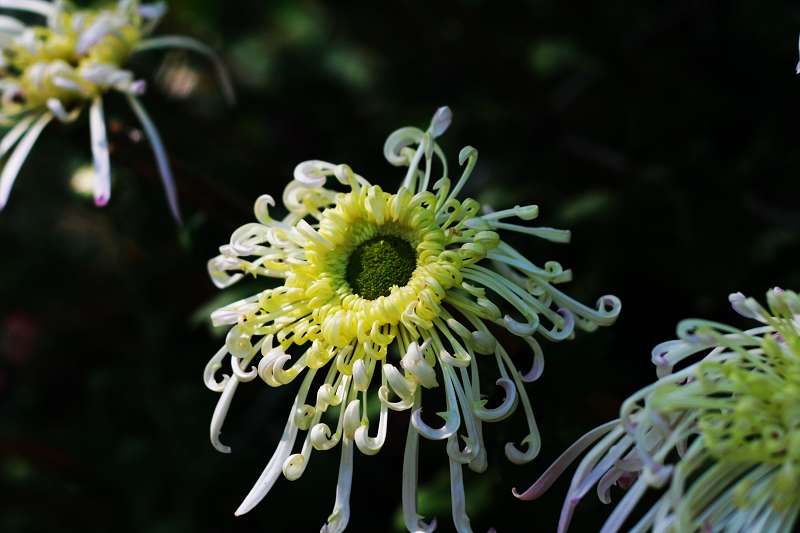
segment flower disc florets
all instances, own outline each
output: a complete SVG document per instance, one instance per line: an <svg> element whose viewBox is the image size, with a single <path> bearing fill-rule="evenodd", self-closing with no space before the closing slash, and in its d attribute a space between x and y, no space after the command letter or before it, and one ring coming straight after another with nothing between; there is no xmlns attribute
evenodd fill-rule
<svg viewBox="0 0 800 533"><path fill-rule="evenodd" d="M756 531L791 532L800 512L800 300L794 292L777 289L768 292L769 312L752 299L737 293L729 296L735 310L762 323L762 327L741 331L726 325L697 320L686 320L677 327L680 340L659 344L652 352L660 380L625 400L620 419L595 429L572 446L522 498L538 497L572 460L598 438L605 436L587 455L575 475L562 514L560 531L566 530L574 505L595 482L600 499L608 504L610 487L615 483L629 490L623 501L611 515L603 531L617 531L647 488L669 486L658 502L633 529L637 531L679 532L747 532ZM672 368L686 358L704 350L711 350L703 359L674 373Z"/></svg>
<svg viewBox="0 0 800 533"><path fill-rule="evenodd" d="M389 296L393 288L406 286L415 270L417 262L417 256L413 247L404 239L391 234L383 234L368 240L360 244L351 254L347 262L346 279L354 294L368 300L374 300L381 296Z"/></svg>
<svg viewBox="0 0 800 533"><path fill-rule="evenodd" d="M391 134L384 153L392 164L409 168L396 194L388 193L354 173L348 166L312 160L299 165L282 198L290 213L280 221L270 217L271 196L261 196L254 211L259 222L242 226L209 264L210 275L218 287L226 287L248 274L283 278L283 285L216 311L211 317L216 325L231 324L226 344L206 366L206 386L222 393L211 424L211 440L220 451L229 451L219 441L220 429L237 384L259 377L271 386L283 386L305 372L277 451L236 514L246 513L264 497L282 472L289 480L301 477L313 449L326 450L342 444L340 475L335 508L322 531L339 532L347 526L354 447L369 456L378 452L386 440L388 410L413 410L406 441L403 498L404 518L409 531L432 531L436 523L426 524L416 512L418 436L445 441L450 464L454 520L459 531L471 531L464 507L462 464L480 473L488 466L481 425L507 418L522 402L529 429L521 450L508 442L505 455L517 464L532 460L539 451L539 436L523 382L537 379L544 361L535 333L553 341L571 338L576 324L586 330L612 323L620 311L619 301L610 295L600 299L597 311L579 304L552 286L569 279L570 274L552 261L538 268L501 240L498 230L512 230L564 243L569 232L513 225L500 221L514 216L529 221L539 213L534 205L497 212L481 211L478 201L456 198L475 165L478 153L470 146L461 151L462 177L451 187L444 154L434 140L450 124L450 109L440 108L427 131L406 127ZM522 375L485 323L491 322L522 338L533 350L533 367ZM500 405L490 407L481 394L477 359L494 363L504 398ZM441 427L432 427L422 419L422 389L436 388L443 384L446 406ZM380 402L377 433L371 436L368 402ZM233 374L217 381L214 375L229 355ZM429 191L434 155L444 173ZM339 193L325 187L331 176L350 191ZM298 430L308 431L301 449L292 454ZM314 385L316 398L307 399Z"/></svg>

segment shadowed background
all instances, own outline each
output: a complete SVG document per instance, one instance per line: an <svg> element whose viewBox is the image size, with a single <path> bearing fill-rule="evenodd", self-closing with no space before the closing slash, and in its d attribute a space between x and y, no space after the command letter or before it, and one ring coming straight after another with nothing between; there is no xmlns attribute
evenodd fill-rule
<svg viewBox="0 0 800 533"><path fill-rule="evenodd" d="M91 162L87 115L72 125L49 125L24 165L0 223L0 531L123 531L156 533L210 531L317 531L333 509L340 449L315 453L300 481L279 480L267 498L244 518L232 515L274 452L298 383L274 390L259 380L240 387L221 435L233 454L219 454L208 442L208 423L219 395L204 388L201 371L228 331L210 328L209 311L270 285L254 279L220 292L208 280L205 264L238 226L253 221L252 204L264 192L279 198L297 163L312 158L347 164L368 179L393 191L405 173L382 160L382 144L391 131L408 124L425 128L437 106L450 105L454 124L439 141L455 170L459 149L472 144L481 154L466 193L497 208L538 203L540 224L573 230L569 246L509 237L537 265L553 259L574 271L574 281L560 288L586 305L611 292L624 301L617 325L558 344L545 344L545 374L528 388L544 443L538 459L519 467L503 457L504 443L526 435L522 414L485 427L490 469L480 476L464 469L469 512L475 532L554 531L570 475L537 502L517 502L510 488L526 489L572 441L591 428L615 417L622 399L656 377L649 359L653 345L672 338L680 318L699 317L747 326L728 306L727 295L738 290L761 299L770 286L800 289L800 216L797 166L800 161L800 79L794 77L800 8L788 2L611 0L594 3L557 0L505 3L484 0L392 3L288 1L173 0L156 34L188 34L215 47L230 67L240 100L237 109L227 109L207 62L191 54L148 52L134 57L128 66L150 83L143 100L163 136L176 176L185 227L172 222L148 143L121 96L110 94L106 101L114 181L109 206L95 209L79 170ZM402 456L409 413L391 413L387 444L377 456L356 455L350 531L403 531L400 507ZM420 452L420 513L439 520L439 532L453 531L445 443L425 441ZM574 531L596 531L610 511L590 492L575 512ZM504 337L523 368L531 362L523 343Z"/></svg>

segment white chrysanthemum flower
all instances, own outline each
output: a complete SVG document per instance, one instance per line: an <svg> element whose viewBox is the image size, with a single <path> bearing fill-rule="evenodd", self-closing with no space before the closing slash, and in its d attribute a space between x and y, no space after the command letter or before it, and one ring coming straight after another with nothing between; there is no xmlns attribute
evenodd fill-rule
<svg viewBox="0 0 800 533"><path fill-rule="evenodd" d="M372 185L348 167L315 160L299 164L282 198L290 213L281 221L270 217L271 196L261 196L254 207L257 222L240 227L208 267L215 285L223 289L247 274L283 278L284 284L216 311L211 318L216 325L232 325L225 344L206 366L206 386L222 393L211 423L211 440L219 451L230 451L218 441L220 429L238 383L259 377L271 386L284 386L305 372L276 452L236 514L246 513L266 495L281 473L293 480L302 475L313 450L328 450L341 443L341 464L335 507L322 531L341 532L348 523L354 448L372 456L386 442L388 410L413 410L406 442L402 498L406 525L411 532L434 530L417 512L418 437L445 441L450 463L453 516L458 532L470 531L462 479L462 465L480 473L488 467L482 424L505 419L522 402L528 427L521 449L509 442L505 455L516 464L532 460L539 451L539 435L523 382L535 380L543 368L542 352L534 333L554 342L572 337L575 324L588 330L614 322L621 308L617 298L604 295L595 311L565 296L553 285L569 280L571 274L554 261L538 268L499 237L497 230L515 231L559 242L568 241L568 231L514 225L502 221L513 216L529 221L539 214L536 205L482 214L475 199L456 199L477 161L477 150L465 147L458 158L465 167L455 186L444 176L430 189L434 155L448 175L444 154L434 139L444 132L452 119L449 108L438 109L427 131L407 127L390 134L383 151L390 164L409 167L398 193L392 194ZM493 323L524 339L533 351L533 367L528 373L520 373L486 324ZM443 386L447 406L441 427L431 427L422 418L422 390ZM491 408L482 397L478 362L495 364L505 401ZM368 402L381 402L376 431L368 415ZM219 381L214 376L228 357L233 373ZM329 177L350 189L346 194L325 188ZM299 429L307 432L299 452L293 453Z"/></svg>
<svg viewBox="0 0 800 533"><path fill-rule="evenodd" d="M14 18L0 14L0 124L12 126L0 142L0 158L16 146L0 174L0 210L4 207L17 174L44 127L54 118L62 122L71 122L78 117L84 106L88 103L95 177L94 192L95 203L101 207L109 201L111 184L109 151L107 142L102 97L110 89L124 93L150 140L173 215L180 220L175 186L162 141L151 119L137 98L145 92L145 82L123 67L132 54L145 50L177 47L193 50L211 58L229 101L234 102L233 91L223 66L211 49L191 38L178 36L147 37L165 11L165 4L140 5L138 0L120 0L115 9L93 10L74 10L66 2L35 0L0 0L0 8L22 11L45 17L46 26L28 25Z"/></svg>
<svg viewBox="0 0 800 533"><path fill-rule="evenodd" d="M698 320L685 320L678 325L678 340L664 342L653 349L653 361L657 366L660 380L629 397L623 404L619 418L589 432L564 453L530 489L518 497L529 500L540 496L576 457L598 440L576 471L563 508L558 532L566 531L576 503L596 484L599 498L608 504L610 487L616 484L628 490L601 530L606 533L618 532L647 489L667 487L657 503L629 530L635 532L759 532L790 533L800 511L800 300L795 293L775 288L766 294L771 312L740 293L731 294L730 301L737 312L764 325L744 331L722 324ZM710 349L700 361L673 373L673 367L688 357Z"/></svg>

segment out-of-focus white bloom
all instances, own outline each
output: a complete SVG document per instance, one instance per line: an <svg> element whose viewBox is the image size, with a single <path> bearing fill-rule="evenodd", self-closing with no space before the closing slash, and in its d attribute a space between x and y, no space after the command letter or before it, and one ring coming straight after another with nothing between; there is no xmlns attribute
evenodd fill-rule
<svg viewBox="0 0 800 533"><path fill-rule="evenodd" d="M660 380L627 398L621 410L621 418L589 432L564 453L530 489L518 497L531 500L541 495L575 458L597 441L576 470L563 508L558 532L566 531L576 503L596 484L599 498L609 504L611 487L616 484L628 490L600 531L608 533L619 531L647 489L664 489L663 495L629 531L638 532L758 532L791 533L800 511L800 301L796 293L775 288L767 293L770 311L738 292L728 298L736 311L763 324L745 332L726 325L699 320L685 320L678 325L678 339L655 346L652 355ZM674 372L673 368L687 358L708 351L701 360Z"/></svg>
<svg viewBox="0 0 800 533"><path fill-rule="evenodd" d="M145 92L145 82L123 67L131 55L143 50L174 47L191 49L211 58L229 100L234 101L233 91L224 68L212 50L191 38L179 36L147 37L165 11L164 3L143 5L136 0L120 0L115 9L93 10L74 10L65 2L50 3L43 0L0 0L0 8L23 11L44 17L45 25L27 25L12 17L0 14L0 124L12 127L0 142L0 157L11 151L0 177L0 210L4 207L17 174L42 130L54 118L62 122L71 122L77 118L84 106L88 105L95 176L94 197L96 205L105 205L111 196L110 161L105 125L102 97L110 89L124 93L150 139L172 212L176 220L180 218L175 187L162 141L151 119L136 97Z"/></svg>
<svg viewBox="0 0 800 533"><path fill-rule="evenodd" d="M615 296L602 296L596 310L581 305L553 286L571 277L557 262L538 267L501 239L497 231L506 229L565 243L569 232L503 223L514 216L528 221L538 216L536 205L483 214L475 199L456 199L477 161L477 150L466 146L458 156L464 172L454 184L445 176L430 185L435 161L448 177L446 157L435 140L450 125L450 109L438 109L427 132L408 126L389 135L384 152L390 164L409 168L397 193L384 192L345 166L315 160L299 164L282 197L289 214L280 221L269 216L274 198L264 195L255 203L256 222L241 227L208 265L213 282L222 289L248 274L284 279L283 284L213 313L214 323L232 325L225 344L206 366L206 386L222 393L211 423L211 441L218 450L230 451L218 441L220 429L238 383L259 377L271 386L284 386L305 372L276 452L236 514L246 513L266 495L282 472L288 479L300 478L314 450L329 450L341 442L341 460L335 507L322 531L342 532L348 523L354 448L369 456L378 452L386 441L388 410L413 410L406 440L402 497L405 523L410 532L433 531L436 522L425 523L417 511L418 437L445 441L450 464L453 517L458 532L471 531L465 508L462 465L481 473L488 467L482 424L506 419L521 402L528 422L522 450L510 442L505 455L516 464L531 461L539 452L539 435L523 382L537 379L544 362L535 333L554 342L572 337L575 324L589 330L613 323L621 308ZM524 339L534 353L532 370L523 375L486 325L493 323ZM442 386L446 401L441 427L432 427L421 417L423 390ZM500 405L488 406L481 393L479 365L494 365L505 398ZM369 417L368 402L381 402L377 426ZM325 186L331 177L350 190L341 194ZM233 372L218 382L215 376L227 359ZM298 453L293 451L299 430L308 432Z"/></svg>

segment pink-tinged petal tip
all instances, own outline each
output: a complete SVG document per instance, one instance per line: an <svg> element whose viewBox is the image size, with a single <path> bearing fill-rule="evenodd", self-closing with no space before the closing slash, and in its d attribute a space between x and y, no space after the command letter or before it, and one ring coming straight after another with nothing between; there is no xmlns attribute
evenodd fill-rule
<svg viewBox="0 0 800 533"><path fill-rule="evenodd" d="M105 196L100 196L95 199L95 205L99 207L101 207L105 206L108 202L109 198Z"/></svg>
<svg viewBox="0 0 800 533"><path fill-rule="evenodd" d="M142 95L146 92L147 84L145 80L137 80L132 82L129 86L129 90L132 94L137 95Z"/></svg>

